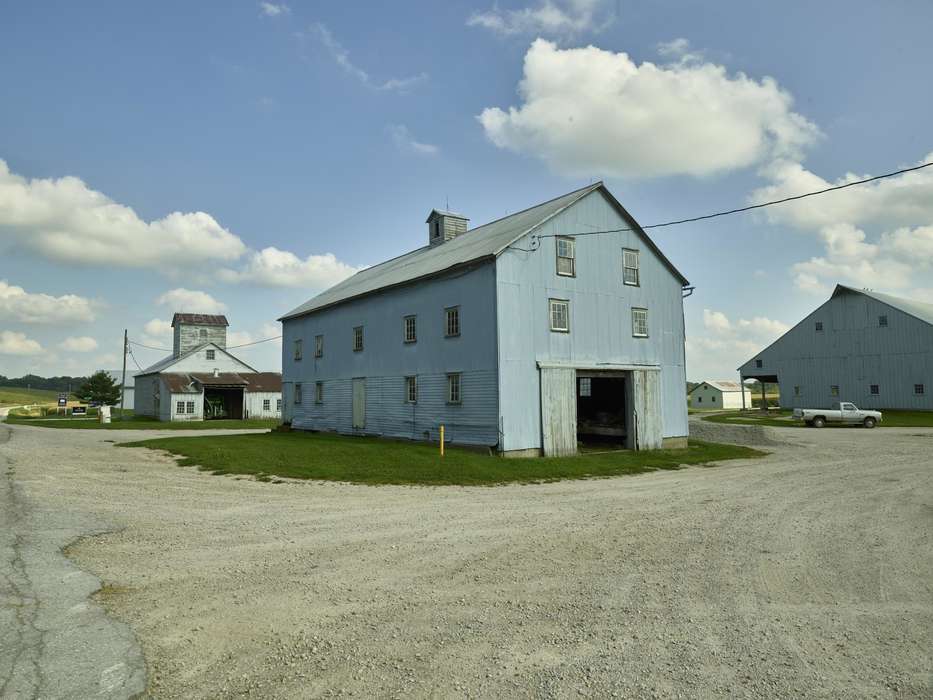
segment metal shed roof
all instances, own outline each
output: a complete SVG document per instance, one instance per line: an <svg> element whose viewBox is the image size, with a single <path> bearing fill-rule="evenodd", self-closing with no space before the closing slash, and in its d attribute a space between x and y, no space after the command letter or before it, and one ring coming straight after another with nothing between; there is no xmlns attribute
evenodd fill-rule
<svg viewBox="0 0 933 700"><path fill-rule="evenodd" d="M864 289L859 289L843 285L837 285L831 298L844 294L851 293L861 294L867 296L933 325L933 304L926 303Z"/></svg>
<svg viewBox="0 0 933 700"><path fill-rule="evenodd" d="M719 381L707 380L698 384L692 389L690 393L705 384L724 393L738 392L742 391L742 387L739 382L723 380Z"/></svg>
<svg viewBox="0 0 933 700"><path fill-rule="evenodd" d="M171 323L171 327L175 327L177 323L181 323L197 325L218 326L228 327L229 323L224 315L211 315L187 313L175 313Z"/></svg>
<svg viewBox="0 0 933 700"><path fill-rule="evenodd" d="M469 230L453 239L435 246L428 245L398 257L360 271L282 316L280 321L304 315L326 307L391 287L429 277L471 262L495 258L514 242L592 192L601 191L612 205L684 285L687 281L662 253L641 228L602 183L598 182L519 212Z"/></svg>

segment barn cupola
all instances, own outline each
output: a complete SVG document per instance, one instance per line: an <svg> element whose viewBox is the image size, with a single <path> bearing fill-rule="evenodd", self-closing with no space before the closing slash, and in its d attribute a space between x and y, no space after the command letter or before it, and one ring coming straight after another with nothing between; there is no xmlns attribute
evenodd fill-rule
<svg viewBox="0 0 933 700"><path fill-rule="evenodd" d="M171 325L174 331L173 356L178 357L191 350L207 343L213 343L222 348L226 348L226 338L228 322L224 315L211 315L187 313L175 313Z"/></svg>
<svg viewBox="0 0 933 700"><path fill-rule="evenodd" d="M454 238L466 232L467 230L468 217L452 212L433 209L426 221L429 229L429 243L431 246L438 245Z"/></svg>

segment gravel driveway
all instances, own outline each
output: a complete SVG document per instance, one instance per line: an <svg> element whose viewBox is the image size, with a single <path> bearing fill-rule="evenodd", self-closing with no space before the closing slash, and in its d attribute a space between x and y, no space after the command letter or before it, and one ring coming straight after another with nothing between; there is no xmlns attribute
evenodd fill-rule
<svg viewBox="0 0 933 700"><path fill-rule="evenodd" d="M152 451L116 449L104 440L136 440L139 434L16 427L0 453L16 468L12 477L24 500L109 525L114 532L82 540L68 551L74 561L106 584L96 599L139 637L148 668L148 694L157 697L488 697L931 697L933 638L933 429L770 430L770 458L613 479L490 488L436 487L371 487L305 482L270 484L197 472Z"/></svg>

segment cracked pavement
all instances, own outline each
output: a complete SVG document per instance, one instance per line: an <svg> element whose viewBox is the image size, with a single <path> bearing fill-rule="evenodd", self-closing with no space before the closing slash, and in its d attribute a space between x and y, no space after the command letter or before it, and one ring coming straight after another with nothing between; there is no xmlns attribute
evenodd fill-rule
<svg viewBox="0 0 933 700"><path fill-rule="evenodd" d="M89 597L101 587L99 579L77 568L61 551L80 537L112 531L113 527L86 514L48 507L29 498L17 474L16 463L7 447L15 437L10 428L0 423L0 698L127 698L144 691L147 675L142 652L129 626L111 619Z"/></svg>

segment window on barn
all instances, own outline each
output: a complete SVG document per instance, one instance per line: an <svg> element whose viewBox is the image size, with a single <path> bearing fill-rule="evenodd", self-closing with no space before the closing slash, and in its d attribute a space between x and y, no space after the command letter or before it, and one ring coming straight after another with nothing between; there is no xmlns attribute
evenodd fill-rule
<svg viewBox="0 0 933 700"><path fill-rule="evenodd" d="M324 341L324 335L316 335L315 338L315 346L314 355L317 359L323 357Z"/></svg>
<svg viewBox="0 0 933 700"><path fill-rule="evenodd" d="M206 350L206 359L209 360L214 360L215 358L215 350L211 349L207 349L209 350Z"/></svg>
<svg viewBox="0 0 933 700"><path fill-rule="evenodd" d="M581 377L579 380L579 397L592 397L592 385L590 377Z"/></svg>
<svg viewBox="0 0 933 700"><path fill-rule="evenodd" d="M873 385L870 385L870 393L873 395L877 395L880 393L879 389L879 385L875 384L871 384Z"/></svg>
<svg viewBox="0 0 933 700"><path fill-rule="evenodd" d="M276 403L276 411L281 412L282 406L282 400L277 398Z"/></svg>
<svg viewBox="0 0 933 700"><path fill-rule="evenodd" d="M263 402L263 411L267 412L271 410L271 400L269 399L264 399Z"/></svg>
<svg viewBox="0 0 933 700"><path fill-rule="evenodd" d="M417 403L417 376L405 376L405 403Z"/></svg>
<svg viewBox="0 0 933 700"><path fill-rule="evenodd" d="M206 342L208 337L208 333L207 330L203 328L199 330L199 338L201 342Z"/></svg>
<svg viewBox="0 0 933 700"><path fill-rule="evenodd" d="M713 396L710 397L711 402L716 402L716 398L714 394Z"/></svg>
<svg viewBox="0 0 933 700"><path fill-rule="evenodd" d="M800 394L800 389L799 385L795 385L794 388L794 394L795 396L799 396Z"/></svg>
<svg viewBox="0 0 933 700"><path fill-rule="evenodd" d="M364 338L363 333L363 326L358 326L353 328L353 351L363 351L363 342Z"/></svg>
<svg viewBox="0 0 933 700"><path fill-rule="evenodd" d="M297 382L294 386L294 402L297 406L302 404L302 384Z"/></svg>
<svg viewBox="0 0 933 700"><path fill-rule="evenodd" d="M756 362L756 368L762 368L763 366L763 361L760 359L756 359L755 364Z"/></svg>
<svg viewBox="0 0 933 700"><path fill-rule="evenodd" d="M293 344L294 348L294 359L299 362L302 358L302 346L303 344L301 339L296 339Z"/></svg>
<svg viewBox="0 0 933 700"><path fill-rule="evenodd" d="M414 315L404 316L403 331L404 329L404 343L414 343L417 341L416 322L416 316Z"/></svg>
<svg viewBox="0 0 933 700"><path fill-rule="evenodd" d="M887 327L888 323L888 320L887 315L879 315L878 319L878 323L879 327Z"/></svg>
<svg viewBox="0 0 933 700"><path fill-rule="evenodd" d="M640 286L639 269L639 251L631 249L623 249L623 281L625 285Z"/></svg>
<svg viewBox="0 0 933 700"><path fill-rule="evenodd" d="M570 302L567 300L553 299L549 299L550 330L556 332L569 332L569 306Z"/></svg>
<svg viewBox="0 0 933 700"><path fill-rule="evenodd" d="M648 310L643 308L632 308L632 334L636 337L648 337Z"/></svg>
<svg viewBox="0 0 933 700"><path fill-rule="evenodd" d="M187 414L193 415L195 412L195 402L193 401L190 401L186 402L186 409Z"/></svg>
<svg viewBox="0 0 933 700"><path fill-rule="evenodd" d="M818 333L823 331L823 322L821 321L816 321L815 324L815 329Z"/></svg>
<svg viewBox="0 0 933 700"><path fill-rule="evenodd" d="M925 391L924 388L924 384L920 383L922 384L915 384L914 387L914 391L915 395L924 395Z"/></svg>
<svg viewBox="0 0 933 700"><path fill-rule="evenodd" d="M698 403L702 403L703 399L702 395L697 398Z"/></svg>
<svg viewBox="0 0 933 700"><path fill-rule="evenodd" d="M575 243L574 239L566 237L556 237L557 274L563 276L575 276Z"/></svg>
<svg viewBox="0 0 933 700"><path fill-rule="evenodd" d="M178 401L176 404L176 413L179 414L184 414L185 412L185 402L183 401Z"/></svg>
<svg viewBox="0 0 933 700"><path fill-rule="evenodd" d="M839 395L839 386L837 385L831 385L831 395L834 396L838 397Z"/></svg>
<svg viewBox="0 0 933 700"><path fill-rule="evenodd" d="M445 308L445 337L455 337L460 335L460 309L459 305L454 307Z"/></svg>
<svg viewBox="0 0 933 700"><path fill-rule="evenodd" d="M315 383L315 403L320 404L324 403L324 385L323 381L319 381Z"/></svg>
<svg viewBox="0 0 933 700"><path fill-rule="evenodd" d="M447 391L448 395L447 399L448 403L455 404L461 404L461 373L451 373L447 375Z"/></svg>

